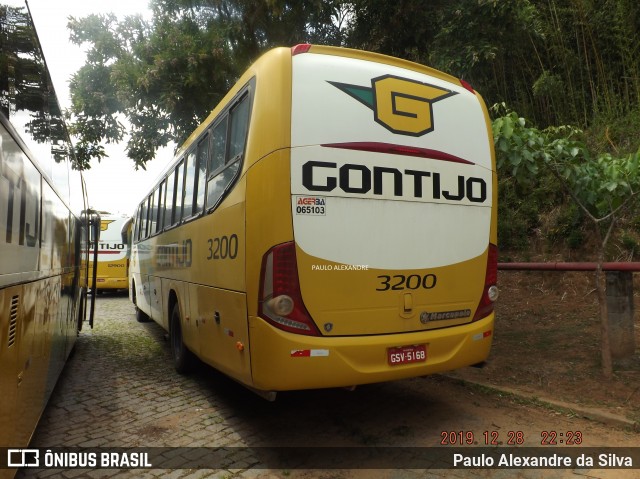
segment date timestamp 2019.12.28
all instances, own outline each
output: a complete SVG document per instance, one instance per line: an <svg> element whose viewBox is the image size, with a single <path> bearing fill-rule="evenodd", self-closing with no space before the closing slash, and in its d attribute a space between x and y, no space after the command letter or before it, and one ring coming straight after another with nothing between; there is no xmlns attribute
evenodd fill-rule
<svg viewBox="0 0 640 479"><path fill-rule="evenodd" d="M510 445L516 446L525 444L525 435L523 431L508 431L504 432L492 431L483 431L480 435L476 434L472 431L441 431L440 436L440 445L462 446L469 445L483 445L487 446ZM541 431L540 436L535 439L532 445L549 446L556 446L569 445L567 446L581 445L583 441L583 436L581 431L558 431L551 430L547 431Z"/></svg>

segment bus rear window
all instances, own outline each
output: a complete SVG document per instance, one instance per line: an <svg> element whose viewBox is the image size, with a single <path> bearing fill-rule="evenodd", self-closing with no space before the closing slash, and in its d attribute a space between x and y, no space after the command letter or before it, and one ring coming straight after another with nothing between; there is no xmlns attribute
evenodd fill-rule
<svg viewBox="0 0 640 479"><path fill-rule="evenodd" d="M238 105L231 111L231 124L230 141L228 162L243 154L248 127L249 107L248 95L245 95Z"/></svg>

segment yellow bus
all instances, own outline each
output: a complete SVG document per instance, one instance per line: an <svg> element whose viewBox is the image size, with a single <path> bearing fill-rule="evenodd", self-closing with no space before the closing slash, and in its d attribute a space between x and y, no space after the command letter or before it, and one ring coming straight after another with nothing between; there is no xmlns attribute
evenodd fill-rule
<svg viewBox="0 0 640 479"><path fill-rule="evenodd" d="M186 372L194 356L271 400L277 391L350 386L417 376L483 363L489 354L494 326L494 302L497 297L496 168L488 115L482 98L465 82L418 64L368 52L304 44L270 51L253 64L180 149L153 189L142 200L134 217L130 295L140 319L150 317L168 331L176 370Z"/></svg>
<svg viewBox="0 0 640 479"><path fill-rule="evenodd" d="M99 220L88 211L86 190L82 175L71 167L71 145L30 15L23 1L3 0L0 6L0 23L3 27L0 55L0 179L0 373L0 447L22 448L27 446L82 326L87 308L88 274L88 246L90 222L97 227ZM12 477L16 469L0 470L0 477ZM19 466L19 458L10 458L18 461L5 463L10 466Z"/></svg>
<svg viewBox="0 0 640 479"><path fill-rule="evenodd" d="M123 241L121 231L130 218L126 215L120 214L114 214L100 211L101 224L99 241L97 246L98 248L96 280L95 284L97 293L105 291L128 290L129 279L128 277L129 259L127 244ZM93 261L90 264L90 278L93 271ZM92 288L94 283L90 283Z"/></svg>

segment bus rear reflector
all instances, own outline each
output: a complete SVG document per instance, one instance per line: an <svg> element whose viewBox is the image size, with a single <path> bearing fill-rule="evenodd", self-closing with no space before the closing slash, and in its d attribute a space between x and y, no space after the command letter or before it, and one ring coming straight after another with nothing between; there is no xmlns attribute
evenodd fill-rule
<svg viewBox="0 0 640 479"><path fill-rule="evenodd" d="M498 297L497 278L497 261L498 251L497 246L493 244L489 244L489 248L487 260L487 265L485 279L485 283L482 296L473 319L475 321L486 317L494 311L494 304Z"/></svg>
<svg viewBox="0 0 640 479"><path fill-rule="evenodd" d="M463 87L472 93L476 94L475 93L475 91L471 85L467 82L465 80L459 79L460 82Z"/></svg>
<svg viewBox="0 0 640 479"><path fill-rule="evenodd" d="M291 48L291 52L292 56L303 53L307 53L310 49L311 48L311 44L310 44L304 43L306 44L299 44L292 47Z"/></svg>
<svg viewBox="0 0 640 479"><path fill-rule="evenodd" d="M472 162L448 153L437 150L423 148L405 145L400 145L381 142L347 142L345 143L340 143L322 144L323 147L356 150L378 153L427 158L437 160L466 164L474 164Z"/></svg>
<svg viewBox="0 0 640 479"><path fill-rule="evenodd" d="M265 254L263 258L260 279L260 297L258 305L258 314L272 325L282 330L299 334L319 336L319 331L310 316L303 302L300 290L296 256L294 242L289 242L274 247Z"/></svg>

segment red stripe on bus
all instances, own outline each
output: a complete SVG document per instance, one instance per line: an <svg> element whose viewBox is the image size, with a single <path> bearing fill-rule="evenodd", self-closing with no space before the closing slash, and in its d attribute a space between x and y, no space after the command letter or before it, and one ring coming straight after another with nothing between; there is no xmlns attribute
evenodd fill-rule
<svg viewBox="0 0 640 479"><path fill-rule="evenodd" d="M444 161L473 165L475 163L453 155L437 150L416 147L404 145L400 145L381 142L347 142L345 143L340 143L322 144L323 147L337 148L391 154L406 156L420 157Z"/></svg>

